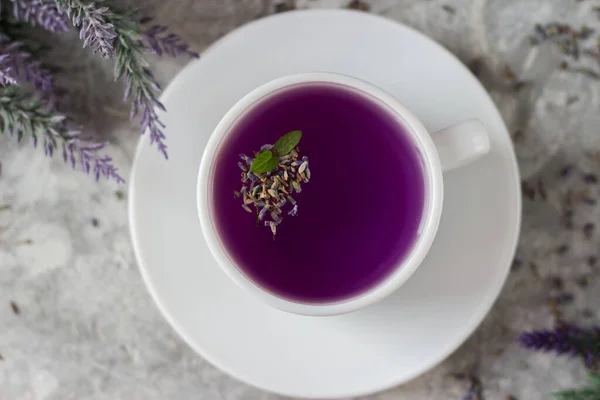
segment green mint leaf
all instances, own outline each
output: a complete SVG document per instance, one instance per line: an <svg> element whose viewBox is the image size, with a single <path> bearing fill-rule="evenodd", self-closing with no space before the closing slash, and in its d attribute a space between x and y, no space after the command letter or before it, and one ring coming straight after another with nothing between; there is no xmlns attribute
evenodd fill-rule
<svg viewBox="0 0 600 400"><path fill-rule="evenodd" d="M260 152L252 162L251 166L250 171L256 174L264 173L273 170L278 166L279 162L278 158L274 156L270 150L265 150Z"/></svg>
<svg viewBox="0 0 600 400"><path fill-rule="evenodd" d="M273 151L277 157L281 157L287 154L293 150L298 144L300 140L302 135L302 131L296 130L298 131L292 131L281 137L275 144L273 148Z"/></svg>

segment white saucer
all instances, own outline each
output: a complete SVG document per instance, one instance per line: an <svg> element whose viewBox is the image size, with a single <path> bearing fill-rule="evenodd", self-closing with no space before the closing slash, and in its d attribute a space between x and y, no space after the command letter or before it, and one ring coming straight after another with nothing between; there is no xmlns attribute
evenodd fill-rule
<svg viewBox="0 0 600 400"><path fill-rule="evenodd" d="M215 366L250 385L285 395L308 398L349 397L368 394L398 385L428 370L449 355L474 331L491 307L505 281L517 242L521 211L519 178L511 141L499 113L481 85L457 59L439 45L411 29L382 18L359 12L318 10L286 13L248 24L218 41L198 60L187 66L167 88L162 99L169 112L165 115L170 158L167 163L145 136L138 147L131 178L130 221L133 243L143 277L161 312L190 346ZM492 153L476 163L445 175L445 204L439 232L428 257L412 278L396 293L371 308L343 316L322 318L295 316L267 307L230 282L214 261L204 241L196 212L196 177L203 148L216 123L239 98L261 84L286 74L324 70L351 75L374 83L396 96L433 131L468 118L479 118L491 132Z"/></svg>

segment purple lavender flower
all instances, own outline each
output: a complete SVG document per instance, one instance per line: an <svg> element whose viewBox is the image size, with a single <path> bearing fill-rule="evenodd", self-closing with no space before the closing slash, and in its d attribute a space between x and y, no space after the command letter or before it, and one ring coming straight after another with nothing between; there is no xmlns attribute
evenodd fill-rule
<svg viewBox="0 0 600 400"><path fill-rule="evenodd" d="M108 179L112 179L118 183L125 183L124 179L119 175L117 170L112 163L112 158L107 155L101 155L97 153L106 147L107 142L100 142L93 138L83 138L78 135L71 139L63 148L63 158L65 162L69 162L74 170L75 169L77 155L85 173L89 174L92 173L97 182L102 176Z"/></svg>
<svg viewBox="0 0 600 400"><path fill-rule="evenodd" d="M168 27L161 25L154 25L143 31L144 44L156 54L161 57L164 54L168 55L174 58L184 54L194 58L199 58L199 54L190 50L189 46L181 41L182 40L180 36L172 33L167 33ZM140 20L140 24L146 24L153 20L151 18L147 17Z"/></svg>
<svg viewBox="0 0 600 400"><path fill-rule="evenodd" d="M33 60L30 53L24 50L24 44L19 41L13 41L6 35L0 33L0 53L3 57L0 65L8 67L2 70L10 76L3 81L12 84L18 84L21 79L24 82L31 82L37 90L43 93L47 93L53 86L53 78L49 71L37 60Z"/></svg>
<svg viewBox="0 0 600 400"><path fill-rule="evenodd" d="M4 117L3 132L12 135L16 135L19 141L26 135L31 137L35 148L41 140L46 156L52 156L57 151L62 151L64 161L70 163L74 169L78 162L86 173L93 173L97 181L102 176L120 183L124 182L123 178L119 175L117 169L113 166L111 157L99 153L108 144L92 138L81 136L81 131L72 124L67 118L42 99L38 99L24 91L19 86L9 86L0 90L0 112Z"/></svg>
<svg viewBox="0 0 600 400"><path fill-rule="evenodd" d="M156 111L156 107L159 107L161 110L166 111L163 105L156 99L150 102L148 98L137 97L134 101L134 105L132 109L131 119L136 116L138 108L142 108L142 115L139 123L142 128L142 134L148 133L150 137L150 143L152 144L156 143L159 150L164 156L168 160L167 147L163 140L167 139L162 130L166 127L160 120Z"/></svg>
<svg viewBox="0 0 600 400"><path fill-rule="evenodd" d="M4 86L11 85L16 85L18 84L16 79L13 75L13 68L10 64L10 54L2 54L0 57L0 85Z"/></svg>
<svg viewBox="0 0 600 400"><path fill-rule="evenodd" d="M84 41L83 48L89 46L94 48L94 53L98 53L105 58L112 58L114 55L113 41L117 36L113 24L107 22L114 14L106 7L96 8L95 3L84 4L78 0L55 0L60 12L66 12L67 16L71 19L74 26L80 29L79 35L80 39Z"/></svg>
<svg viewBox="0 0 600 400"><path fill-rule="evenodd" d="M145 60L141 57L144 47L127 36L120 41L126 41L126 45L121 44L117 47L116 78L124 77L126 84L126 88L124 96L124 102L133 97L130 118L133 119L140 110L142 115L140 122L142 134L149 133L151 144L156 144L160 152L168 159L167 147L164 141L166 137L163 132L165 126L160 120L157 113L157 108L166 112L164 105L158 100L157 95L161 90L160 86L156 81Z"/></svg>
<svg viewBox="0 0 600 400"><path fill-rule="evenodd" d="M66 32L68 29L68 20L66 16L60 13L54 0L11 0L13 8L13 17L17 20L29 23L33 25L39 25L45 29L53 33Z"/></svg>
<svg viewBox="0 0 600 400"><path fill-rule="evenodd" d="M600 327L596 327L589 329L583 329L573 325L561 325L552 330L540 330L522 333L517 340L524 348L546 351L546 352L553 351L559 355L568 354L572 356L581 356L588 368L600 362Z"/></svg>

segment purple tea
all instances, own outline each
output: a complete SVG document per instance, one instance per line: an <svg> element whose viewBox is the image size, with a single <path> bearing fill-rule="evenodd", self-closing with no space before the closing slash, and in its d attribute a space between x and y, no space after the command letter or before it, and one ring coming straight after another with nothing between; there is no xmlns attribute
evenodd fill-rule
<svg viewBox="0 0 600 400"><path fill-rule="evenodd" d="M263 98L238 119L221 145L215 159L211 206L216 231L222 246L230 258L245 276L272 294L293 301L308 303L330 303L350 298L363 293L387 278L410 252L418 237L425 201L425 182L422 158L412 139L395 114L367 95L352 88L337 84L323 83L304 83L281 89ZM298 216L286 216L277 229L275 241L269 229L257 224L256 216L245 211L233 193L240 188L239 154L254 155L262 145L275 143L279 137L292 130L301 130L300 152L310 159L311 178L294 197L298 205Z"/></svg>

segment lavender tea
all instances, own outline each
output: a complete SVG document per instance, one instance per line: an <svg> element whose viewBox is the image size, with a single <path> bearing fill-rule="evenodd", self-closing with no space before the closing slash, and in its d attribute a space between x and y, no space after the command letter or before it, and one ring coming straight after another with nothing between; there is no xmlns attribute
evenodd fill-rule
<svg viewBox="0 0 600 400"><path fill-rule="evenodd" d="M425 201L425 179L422 158L408 131L395 114L364 93L343 85L327 83L304 83L281 89L263 98L235 122L216 154L211 192L211 210L218 237L226 253L244 275L268 292L291 301L307 303L332 303L360 295L387 278L410 252L418 237Z"/></svg>

